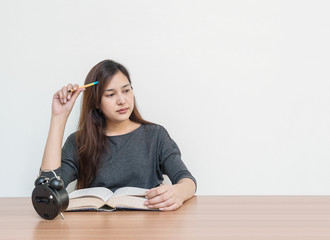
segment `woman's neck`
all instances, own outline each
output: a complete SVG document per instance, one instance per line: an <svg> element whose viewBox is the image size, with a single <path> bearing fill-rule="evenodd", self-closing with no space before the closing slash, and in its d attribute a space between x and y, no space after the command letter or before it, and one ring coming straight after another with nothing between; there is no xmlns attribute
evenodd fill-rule
<svg viewBox="0 0 330 240"><path fill-rule="evenodd" d="M126 134L133 131L138 128L141 124L134 122L128 119L127 121L121 122L108 122L106 128L106 135L109 136L114 136Z"/></svg>

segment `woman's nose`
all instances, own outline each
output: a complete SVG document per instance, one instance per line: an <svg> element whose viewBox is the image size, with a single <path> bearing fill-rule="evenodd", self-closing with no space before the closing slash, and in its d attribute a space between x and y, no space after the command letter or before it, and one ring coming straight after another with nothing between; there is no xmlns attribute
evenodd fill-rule
<svg viewBox="0 0 330 240"><path fill-rule="evenodd" d="M124 104L126 101L125 96L124 96L121 94L116 95L118 96L117 103L119 105Z"/></svg>

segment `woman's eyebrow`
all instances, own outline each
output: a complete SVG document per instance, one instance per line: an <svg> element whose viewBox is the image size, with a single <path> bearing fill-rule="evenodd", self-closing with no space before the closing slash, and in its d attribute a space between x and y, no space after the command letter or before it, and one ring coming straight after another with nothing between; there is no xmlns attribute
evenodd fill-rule
<svg viewBox="0 0 330 240"><path fill-rule="evenodd" d="M130 83L129 83L125 85L120 88L126 88L124 87L130 86ZM115 89L105 89L107 90L103 90L106 91L115 91Z"/></svg>

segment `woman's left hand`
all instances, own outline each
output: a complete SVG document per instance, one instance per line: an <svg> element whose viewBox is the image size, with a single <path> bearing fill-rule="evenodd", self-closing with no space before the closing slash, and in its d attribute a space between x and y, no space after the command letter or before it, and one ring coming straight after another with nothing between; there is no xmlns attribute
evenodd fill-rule
<svg viewBox="0 0 330 240"><path fill-rule="evenodd" d="M181 195L180 192L180 187L178 184L172 185L165 184L155 188L153 188L147 191L146 199L147 197L147 199L144 204L150 208L154 209L158 209L164 211L170 211L175 210L182 206L184 199Z"/></svg>

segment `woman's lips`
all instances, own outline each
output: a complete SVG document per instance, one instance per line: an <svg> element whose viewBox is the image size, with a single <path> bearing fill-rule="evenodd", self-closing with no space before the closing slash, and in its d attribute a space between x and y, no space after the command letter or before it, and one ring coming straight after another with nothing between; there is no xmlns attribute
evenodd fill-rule
<svg viewBox="0 0 330 240"><path fill-rule="evenodd" d="M122 108L124 109L119 109L117 112L121 114L123 114L127 112L128 110L128 108Z"/></svg>

